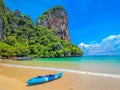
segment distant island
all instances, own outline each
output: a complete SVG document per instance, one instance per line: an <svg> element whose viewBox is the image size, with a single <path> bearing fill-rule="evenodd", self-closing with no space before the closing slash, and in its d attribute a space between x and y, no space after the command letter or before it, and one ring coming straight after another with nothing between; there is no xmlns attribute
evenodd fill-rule
<svg viewBox="0 0 120 90"><path fill-rule="evenodd" d="M6 7L3 0L0 0L0 58L7 57L5 58L14 57L46 57L65 57L78 56L82 56L83 52L75 45L71 43L69 34L68 29L68 18L67 14L65 10L62 6L56 6L48 10L41 15L38 19L35 26L30 16L26 15L22 15L20 11L19 10L15 10L13 13L8 7Z"/></svg>

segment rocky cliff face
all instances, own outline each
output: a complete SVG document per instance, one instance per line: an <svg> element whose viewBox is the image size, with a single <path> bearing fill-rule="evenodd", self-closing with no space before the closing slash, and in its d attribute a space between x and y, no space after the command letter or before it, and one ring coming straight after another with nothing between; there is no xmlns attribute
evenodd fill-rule
<svg viewBox="0 0 120 90"><path fill-rule="evenodd" d="M1 40L6 36L5 33L5 28L3 16L4 16L4 12L5 8L3 0L0 0L0 40Z"/></svg>
<svg viewBox="0 0 120 90"><path fill-rule="evenodd" d="M63 40L68 41L70 41L70 38L68 30L68 17L66 12L64 8L60 6L56 6L58 7L55 7L49 10L42 14L44 15L40 16L37 22L37 26L43 26L48 28L49 29L55 30L56 35Z"/></svg>
<svg viewBox="0 0 120 90"><path fill-rule="evenodd" d="M4 25L4 21L2 17L0 17L0 40L1 40L6 37Z"/></svg>
<svg viewBox="0 0 120 90"><path fill-rule="evenodd" d="M34 25L31 18L27 15L22 15L20 11L16 9L13 13L9 8L5 6L3 0L0 0L1 4L0 2L0 41L4 39L8 36L15 36L16 38L21 37L19 36L26 38L24 39L28 39L30 34L29 33L30 29L33 29ZM18 31L19 33L19 34L17 33ZM24 34L21 34L22 33Z"/></svg>

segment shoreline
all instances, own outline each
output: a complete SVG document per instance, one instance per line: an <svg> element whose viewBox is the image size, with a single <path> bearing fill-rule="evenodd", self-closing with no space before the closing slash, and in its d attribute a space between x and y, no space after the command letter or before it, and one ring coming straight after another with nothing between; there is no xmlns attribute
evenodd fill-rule
<svg viewBox="0 0 120 90"><path fill-rule="evenodd" d="M107 78L111 77L109 78L115 78L120 79L120 74L111 74L103 73L99 73L84 71L72 70L68 69L56 68L43 67L33 66L26 66L22 65L8 64L0 64L2 65L12 67L24 68L31 69L38 69L45 70L58 71L66 72L70 73L74 73L86 75L98 76L105 77L109 77Z"/></svg>
<svg viewBox="0 0 120 90"><path fill-rule="evenodd" d="M120 90L120 79L108 77L109 78L104 77L91 75L85 74L78 74L64 71L63 76L61 78L47 83L35 85L33 86L26 86L26 81L31 78L35 76L42 75L50 74L54 74L58 72L57 70L51 70L41 69L29 68L25 68L17 67L7 66L0 64L0 90L40 90L38 89L43 90Z"/></svg>

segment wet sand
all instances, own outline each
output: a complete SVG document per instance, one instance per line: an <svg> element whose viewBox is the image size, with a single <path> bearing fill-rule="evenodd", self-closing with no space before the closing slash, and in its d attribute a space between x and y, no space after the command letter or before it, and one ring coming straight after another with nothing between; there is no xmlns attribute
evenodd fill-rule
<svg viewBox="0 0 120 90"><path fill-rule="evenodd" d="M78 74L74 73L64 72L63 77L57 80L54 80L54 81L42 84L40 84L32 86L26 86L26 81L30 78L39 75L45 75L50 73L53 74L58 72L59 71L36 69L21 68L17 67L4 66L0 64L0 90L120 90L120 79L116 78L106 77L97 76L87 75Z"/></svg>

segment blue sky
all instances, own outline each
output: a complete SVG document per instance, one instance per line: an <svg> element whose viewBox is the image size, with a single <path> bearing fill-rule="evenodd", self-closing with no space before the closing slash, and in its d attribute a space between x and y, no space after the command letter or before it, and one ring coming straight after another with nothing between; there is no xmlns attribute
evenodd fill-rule
<svg viewBox="0 0 120 90"><path fill-rule="evenodd" d="M116 55L120 55L120 34L116 35L111 35L103 39L102 39L100 43L94 42L93 42L89 44L87 44L83 43L83 42L78 45L84 52L84 55L113 55L111 56Z"/></svg>
<svg viewBox="0 0 120 90"><path fill-rule="evenodd" d="M94 42L96 44L92 44L93 45L100 44L102 43L103 39L107 38L111 36L118 36L120 33L120 0L73 0L75 1L71 0L5 0L5 4L12 10L19 9L23 14L27 14L30 15L34 22L35 23L37 18L46 10L53 7L57 5L62 5L66 10L68 14L69 22L69 30L72 42L77 45L82 43L82 45L89 45ZM117 50L119 50L120 52L119 44ZM114 39L117 40L119 39Z"/></svg>

